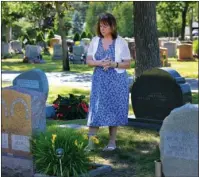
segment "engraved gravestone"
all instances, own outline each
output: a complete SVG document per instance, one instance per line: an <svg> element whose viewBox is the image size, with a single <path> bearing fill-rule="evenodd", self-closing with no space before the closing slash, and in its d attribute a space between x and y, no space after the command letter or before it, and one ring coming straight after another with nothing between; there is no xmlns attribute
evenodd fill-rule
<svg viewBox="0 0 199 177"><path fill-rule="evenodd" d="M183 106L175 109L171 111L170 115L166 117L161 128L160 133L160 153L162 165L163 172L165 177L198 177L198 119L198 105L188 103Z"/></svg>
<svg viewBox="0 0 199 177"><path fill-rule="evenodd" d="M150 70L145 71L142 75L135 80L131 89L131 97L132 105L136 118L152 119L162 121L173 109L181 106L188 102L192 102L192 99L190 85L186 82L184 78L179 75L179 73L172 69L162 67L164 68L154 68Z"/></svg>
<svg viewBox="0 0 199 177"><path fill-rule="evenodd" d="M13 84L15 87L15 85L22 88L25 88L33 90L44 93L47 100L49 89L49 87L47 78L45 74L42 70L38 69L34 69L26 72L24 72L18 76L13 80Z"/></svg>
<svg viewBox="0 0 199 177"><path fill-rule="evenodd" d="M53 49L53 54L52 59L58 60L63 58L62 45L60 44L54 44Z"/></svg>
<svg viewBox="0 0 199 177"><path fill-rule="evenodd" d="M10 87L4 88L2 90L1 108L2 106L2 136L1 134L2 140L2 165L3 169L17 170L19 172L23 173L23 171L28 171L29 175L33 174L33 163L30 146L30 138L33 133L45 131L46 127L45 108L45 95L41 92L26 89L15 86Z"/></svg>

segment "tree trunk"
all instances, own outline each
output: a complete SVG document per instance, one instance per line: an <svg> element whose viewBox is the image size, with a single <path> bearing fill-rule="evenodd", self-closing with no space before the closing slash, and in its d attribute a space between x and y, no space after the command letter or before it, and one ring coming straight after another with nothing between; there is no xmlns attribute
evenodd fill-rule
<svg viewBox="0 0 199 177"><path fill-rule="evenodd" d="M145 70L151 69L155 67L160 67L159 43L158 40L157 24L156 19L156 2L149 2L151 1L144 2L140 1L136 1L135 3L134 1L134 24L135 40L136 48L135 73L135 77L139 77Z"/></svg>
<svg viewBox="0 0 199 177"><path fill-rule="evenodd" d="M181 40L184 40L185 38L185 33L186 19L187 12L188 10L189 2L184 2L185 4L184 8L182 12L182 19L181 34Z"/></svg>
<svg viewBox="0 0 199 177"><path fill-rule="evenodd" d="M7 26L5 27L6 31L6 42L9 43L12 39L12 27L11 26Z"/></svg>
<svg viewBox="0 0 199 177"><path fill-rule="evenodd" d="M189 23L190 29L190 39L192 42L193 38L192 34L192 30L193 16L193 9L192 7L190 14L190 19Z"/></svg>
<svg viewBox="0 0 199 177"><path fill-rule="evenodd" d="M57 1L55 2L56 8L56 10L58 14L59 22L59 29L61 36L62 42L63 58L63 71L70 71L69 61L68 56L68 47L66 41L64 24L63 16L64 18L61 8L61 3L63 2Z"/></svg>

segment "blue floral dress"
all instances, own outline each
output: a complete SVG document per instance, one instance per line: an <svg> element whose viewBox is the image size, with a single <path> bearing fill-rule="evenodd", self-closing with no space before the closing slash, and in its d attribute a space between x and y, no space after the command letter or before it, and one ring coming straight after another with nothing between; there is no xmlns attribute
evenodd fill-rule
<svg viewBox="0 0 199 177"><path fill-rule="evenodd" d="M123 73L118 73L114 68L110 68L106 71L103 70L103 67L95 67L92 78L92 82L90 100L90 104L87 125L95 127L102 126L119 126L128 124L128 110L129 98L128 77L126 71ZM100 38L97 51L95 55L96 60L100 60L104 58L108 55L114 62L115 59L115 39L112 43L107 50L104 50L102 43L102 39Z"/></svg>

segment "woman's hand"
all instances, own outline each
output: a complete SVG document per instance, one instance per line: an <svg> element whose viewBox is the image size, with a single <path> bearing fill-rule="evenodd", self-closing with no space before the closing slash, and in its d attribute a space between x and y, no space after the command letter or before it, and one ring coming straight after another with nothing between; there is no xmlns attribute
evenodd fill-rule
<svg viewBox="0 0 199 177"><path fill-rule="evenodd" d="M110 59L109 60L105 59L103 59L102 62L102 66L105 71L109 69L108 68L112 67L111 66L111 62L112 63Z"/></svg>

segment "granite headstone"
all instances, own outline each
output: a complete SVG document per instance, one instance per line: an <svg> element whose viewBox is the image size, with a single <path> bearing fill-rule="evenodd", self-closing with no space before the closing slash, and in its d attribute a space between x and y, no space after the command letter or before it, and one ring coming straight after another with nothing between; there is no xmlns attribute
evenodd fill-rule
<svg viewBox="0 0 199 177"><path fill-rule="evenodd" d="M22 43L21 43L18 41L11 41L10 43L12 48L15 52L16 53L22 53Z"/></svg>
<svg viewBox="0 0 199 177"><path fill-rule="evenodd" d="M54 44L53 49L53 54L52 59L59 60L63 59L63 54L62 45L60 44Z"/></svg>
<svg viewBox="0 0 199 177"><path fill-rule="evenodd" d="M1 49L1 56L6 56L10 54L10 47L9 43L6 43L2 42Z"/></svg>
<svg viewBox="0 0 199 177"><path fill-rule="evenodd" d="M49 90L49 87L48 80L45 73L42 70L38 69L32 69L32 70L24 72L16 77L13 81L13 85L15 86L15 85L22 88L26 88L32 90L39 91L37 92L42 92L45 96L46 100L47 99Z"/></svg>
<svg viewBox="0 0 199 177"><path fill-rule="evenodd" d="M10 169L12 171L23 174L24 171L29 174L30 177L33 173L33 161L31 153L31 149L30 140L31 135L37 132L41 132L45 131L46 126L45 107L45 96L43 93L14 86L9 87L2 89L2 148L2 170L6 169Z"/></svg>
<svg viewBox="0 0 199 177"><path fill-rule="evenodd" d="M132 86L131 91L131 97L132 105L136 118L152 119L161 121L175 108L182 106L188 102L192 102L192 99L190 85L186 82L184 78L180 76L178 72L172 69L162 67L164 68L154 68L150 70L145 71L141 76L136 79Z"/></svg>
<svg viewBox="0 0 199 177"><path fill-rule="evenodd" d="M176 57L177 51L177 46L176 42L175 42L167 41L169 42L164 42L164 46L163 44L164 48L167 48L168 50L168 57Z"/></svg>
<svg viewBox="0 0 199 177"><path fill-rule="evenodd" d="M165 177L198 177L198 138L198 105L195 105L188 103L183 106L175 109L171 111L170 115L165 118L162 126L160 132L160 153L162 165L163 173Z"/></svg>

